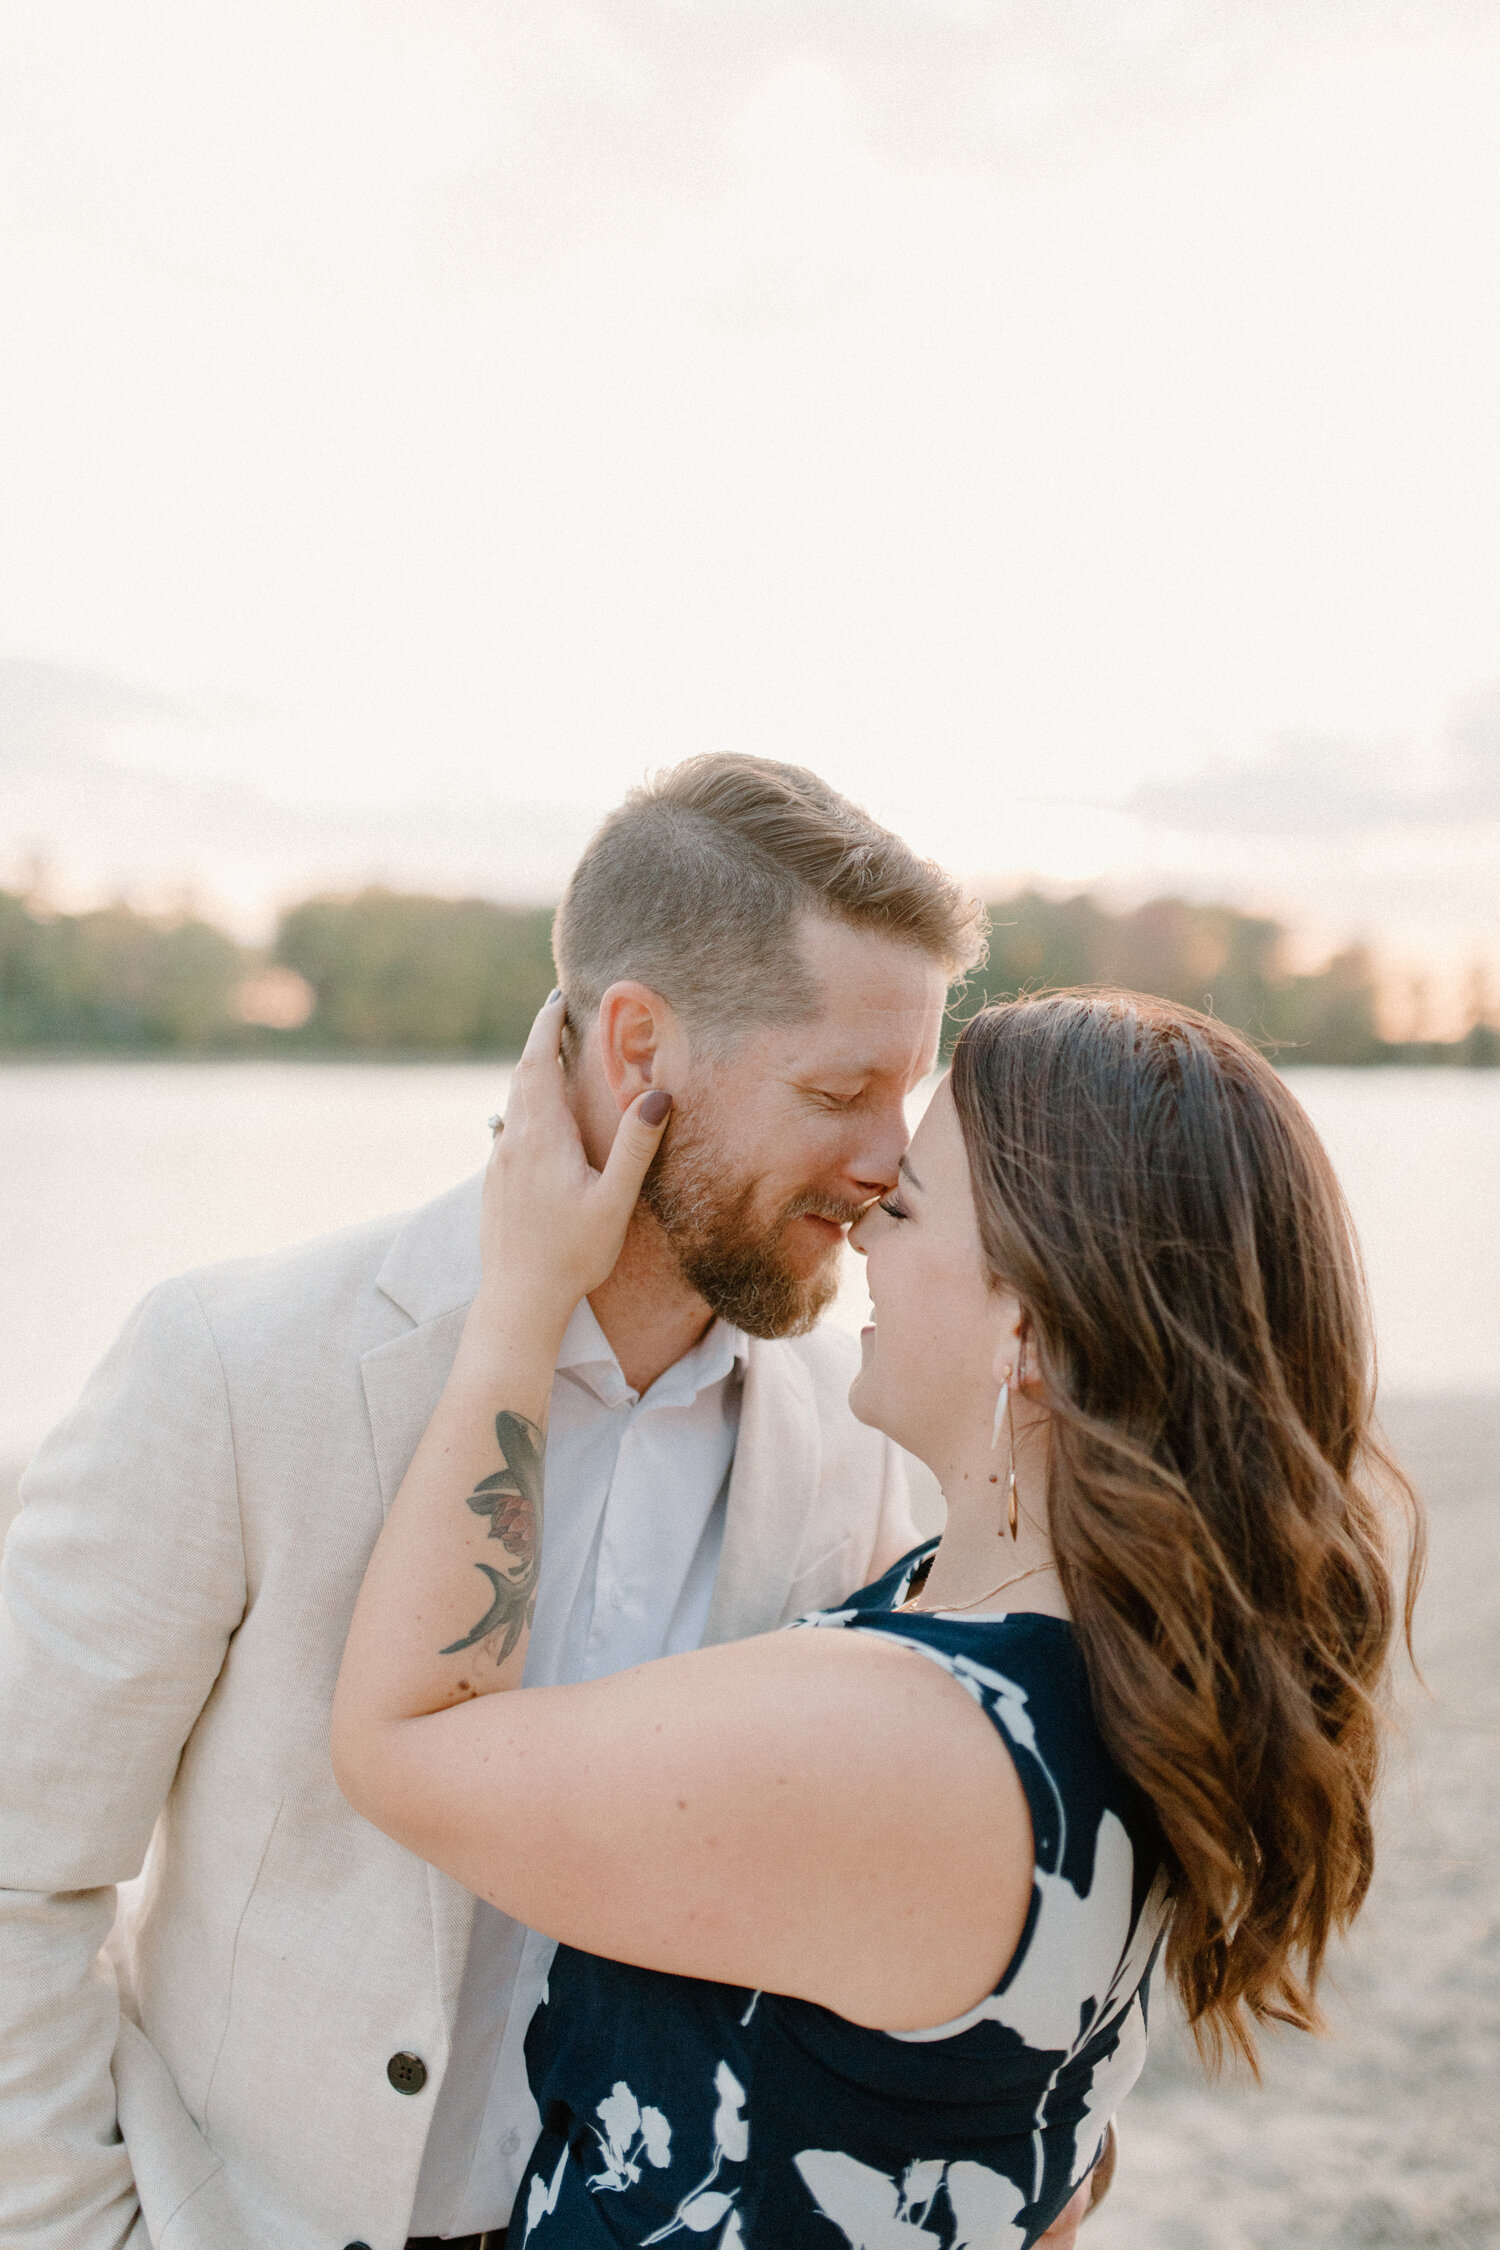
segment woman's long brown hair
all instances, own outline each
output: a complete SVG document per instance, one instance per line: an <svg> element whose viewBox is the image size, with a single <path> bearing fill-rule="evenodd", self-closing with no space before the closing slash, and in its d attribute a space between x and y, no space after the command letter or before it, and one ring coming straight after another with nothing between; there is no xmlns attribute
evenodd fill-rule
<svg viewBox="0 0 1500 2250"><path fill-rule="evenodd" d="M1316 2028L1315 1990L1330 1935L1352 1921L1370 1885L1384 1677L1403 1614L1407 1639L1425 1544L1420 1504L1373 1431L1374 1354L1358 1252L1340 1186L1305 1112L1266 1060L1232 1030L1193 1012L1129 992L1055 993L984 1010L962 1032L951 1074L988 1266L1028 1313L1048 1411L1050 1529L1102 1731L1115 1758L1157 1809L1175 1890L1166 1965L1205 2057L1216 2064L1229 2047L1254 2064L1257 2020ZM1391 1498L1408 1512L1408 1565L1403 1603L1391 1533Z"/></svg>

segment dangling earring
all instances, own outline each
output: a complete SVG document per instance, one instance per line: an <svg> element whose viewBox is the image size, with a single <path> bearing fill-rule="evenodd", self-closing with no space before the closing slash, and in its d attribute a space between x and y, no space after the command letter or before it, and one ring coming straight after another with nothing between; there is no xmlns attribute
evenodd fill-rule
<svg viewBox="0 0 1500 2250"><path fill-rule="evenodd" d="M1008 1427L1010 1461L1009 1461L1007 1517L1011 1539L1016 1540L1018 1529L1018 1503L1015 1467L1015 1441L1012 1398L1012 1382L1017 1378L1014 1368L1008 1370L999 1390L992 1427L991 1452L998 1446L1002 1423Z"/></svg>
<svg viewBox="0 0 1500 2250"><path fill-rule="evenodd" d="M1013 1543L1018 1537L1018 1495L1016 1469L1016 1450L1013 1411L1009 1385L1007 1385L1007 1418L1009 1438L1009 1467L1007 1517L1010 1537ZM1024 1344L1016 1376L1017 1383L1024 1379Z"/></svg>
<svg viewBox="0 0 1500 2250"><path fill-rule="evenodd" d="M1010 1374L1008 1370L1005 1380L1001 1382L993 1419L990 1451L994 1451L998 1446L1002 1424L1007 1414L1010 1389Z"/></svg>

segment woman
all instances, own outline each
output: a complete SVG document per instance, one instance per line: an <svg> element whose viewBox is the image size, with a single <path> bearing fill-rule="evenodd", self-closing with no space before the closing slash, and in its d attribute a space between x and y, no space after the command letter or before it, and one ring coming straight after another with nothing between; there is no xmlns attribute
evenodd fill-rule
<svg viewBox="0 0 1500 2250"><path fill-rule="evenodd" d="M611 1269L670 1104L658 1090L627 1111L604 1174L590 1175L564 1102L558 1003L544 1008L518 1069L485 1192L483 1280L446 1389L373 1556L352 1627L334 1713L335 1768L351 1803L394 1837L561 1946L526 2052L544 2126L514 2213L512 2245L652 2244L691 2234L751 2250L1033 2243L1075 2195L1144 2056L1146 1980L1158 1945L1205 2051L1252 2050L1256 2021L1316 2022L1313 1994L1329 1933L1352 1919L1369 1883L1379 1693L1399 1607L1372 1492L1369 1353L1356 1256L1336 1183L1302 1110L1260 1057L1220 1025L1154 1000L1065 994L984 1012L966 1030L903 1165L899 1191L856 1226L876 1313L850 1404L933 1467L948 1501L945 1535L808 1629L666 1659L590 1685L519 1692L542 1532L542 1421L566 1319Z"/></svg>

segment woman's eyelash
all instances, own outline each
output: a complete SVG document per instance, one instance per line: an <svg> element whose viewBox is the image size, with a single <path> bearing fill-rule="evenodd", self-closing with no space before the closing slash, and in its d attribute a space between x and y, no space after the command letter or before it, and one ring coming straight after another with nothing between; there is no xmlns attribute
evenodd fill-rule
<svg viewBox="0 0 1500 2250"><path fill-rule="evenodd" d="M908 1214L895 1200L877 1199L878 1207L888 1215L895 1219L902 1220L906 1219Z"/></svg>

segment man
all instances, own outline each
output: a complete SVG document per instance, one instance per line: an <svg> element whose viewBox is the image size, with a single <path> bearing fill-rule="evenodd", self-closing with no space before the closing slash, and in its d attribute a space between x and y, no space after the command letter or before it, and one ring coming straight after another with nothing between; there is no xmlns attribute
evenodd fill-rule
<svg viewBox="0 0 1500 2250"><path fill-rule="evenodd" d="M520 2049L548 1949L368 1827L345 1807L328 1770L327 1707L366 1556L443 1383L478 1273L476 1181L411 1217L169 1284L146 1300L29 1473L6 1555L0 1621L0 2093L0 2240L49 2250L399 2250L407 2238L499 2243L535 2125ZM708 756L638 792L602 827L575 874L554 932L575 1115L597 1162L665 1035L685 1036L693 1063L617 1270L568 1328L546 1439L549 1519L528 1678L582 1680L667 1651L767 1630L870 1579L915 1542L899 1457L845 1409L853 1350L814 1323L834 1291L845 1226L897 1179L907 1094L933 1063L947 980L976 957L978 917L951 882L807 772L758 760Z"/></svg>

